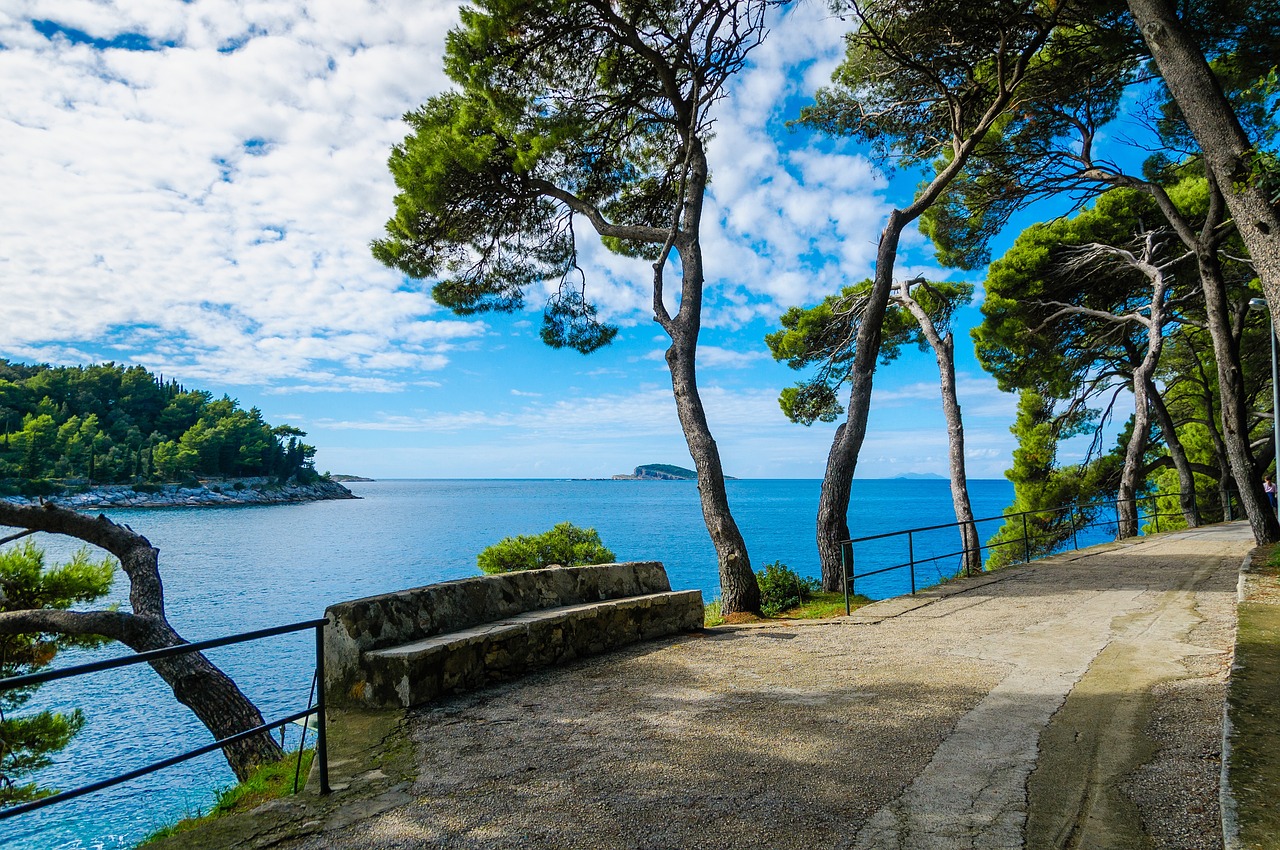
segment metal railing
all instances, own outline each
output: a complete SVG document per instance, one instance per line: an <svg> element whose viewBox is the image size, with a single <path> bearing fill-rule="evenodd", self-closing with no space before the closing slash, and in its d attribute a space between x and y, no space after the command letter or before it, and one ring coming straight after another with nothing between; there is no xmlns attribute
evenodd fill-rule
<svg viewBox="0 0 1280 850"><path fill-rule="evenodd" d="M24 803L0 809L0 821L5 819L99 791L175 765L222 748L226 745L283 727L292 722L316 715L316 753L321 793L330 793L328 770L323 671L324 666L323 629L328 620L316 619L288 625L280 626L192 643L178 645L56 670L0 679L0 692L201 651L311 629L315 631L316 672L313 682L314 705L309 697L307 709L238 733L195 749L107 779Z"/></svg>
<svg viewBox="0 0 1280 850"><path fill-rule="evenodd" d="M1152 523L1154 532L1158 533L1160 517L1182 517L1182 510L1160 512L1158 498L1180 498L1180 493L1168 494L1156 494L1125 500L1112 500L1082 505L1073 504L1059 508L1018 512L962 522L955 522L859 537L841 542L841 563L846 614L851 613L851 603L856 579L874 576L905 569L909 571L911 596L917 592L916 565L959 557L959 568L954 575L962 571L973 554L981 561L987 552L1007 546L1021 545L1022 563L1033 561L1033 545L1040 558L1066 550L1068 533L1072 549L1079 549L1079 533L1088 529L1106 526L1120 526L1120 504L1133 501L1139 529L1144 521ZM916 558L916 535L971 525L977 540L977 526L982 523L1015 520L1021 519L1022 536L994 542L980 543L975 547L968 546L964 532L960 534L962 549ZM857 574L854 548L856 544L887 540L906 537L907 561ZM1062 527L1036 535L1032 526L1066 513L1070 516L1069 529ZM1115 516L1099 520L1094 518L1106 508L1114 508ZM1153 506L1144 518L1142 507L1143 502L1150 502ZM1228 520L1231 516L1229 503L1225 509ZM1051 543L1046 551L1041 549L1045 542ZM938 584L947 579L940 574ZM1199 522L1198 507L1195 513Z"/></svg>

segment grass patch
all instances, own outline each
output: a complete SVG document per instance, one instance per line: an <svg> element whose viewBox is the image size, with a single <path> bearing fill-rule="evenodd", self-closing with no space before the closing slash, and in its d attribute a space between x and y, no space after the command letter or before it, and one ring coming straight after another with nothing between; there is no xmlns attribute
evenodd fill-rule
<svg viewBox="0 0 1280 850"><path fill-rule="evenodd" d="M1237 804L1241 846L1249 848L1274 847L1275 836L1280 835L1280 807L1275 803L1280 796L1280 752L1275 745L1275 730L1280 728L1280 606L1248 602L1240 604L1236 652L1236 667L1232 675L1229 696L1232 724L1230 764L1231 785Z"/></svg>
<svg viewBox="0 0 1280 850"><path fill-rule="evenodd" d="M1239 603L1235 659L1227 696L1231 721L1229 773L1231 787L1236 803L1240 846L1244 848L1275 848L1280 826L1280 753L1275 746L1276 729L1280 729L1280 605L1274 604L1274 591L1280 584L1280 547L1269 547L1256 552L1250 569L1254 575L1252 597L1257 600Z"/></svg>
<svg viewBox="0 0 1280 850"><path fill-rule="evenodd" d="M721 602L719 598L704 606L704 627L710 627L727 624L760 623L774 621L807 620L826 619L845 615L844 595L838 591L830 593L818 591L812 593L805 602L771 616L758 617L750 614L734 614L727 617L722 613ZM855 610L874 601L858 593L850 598L850 611Z"/></svg>
<svg viewBox="0 0 1280 850"><path fill-rule="evenodd" d="M840 592L820 592L813 592L805 602L779 613L774 619L824 619L844 615L845 611L844 595ZM872 602L868 597L856 594L850 598L850 609L855 610Z"/></svg>
<svg viewBox="0 0 1280 850"><path fill-rule="evenodd" d="M291 753L278 762L262 767L243 782L218 792L216 802L207 814L183 819L160 829L143 840L138 846L143 846L162 839L187 832L222 816L248 811L266 802L293 794L295 774L298 778L299 789L304 786L314 754L314 749L301 750L301 765L299 770L299 753Z"/></svg>

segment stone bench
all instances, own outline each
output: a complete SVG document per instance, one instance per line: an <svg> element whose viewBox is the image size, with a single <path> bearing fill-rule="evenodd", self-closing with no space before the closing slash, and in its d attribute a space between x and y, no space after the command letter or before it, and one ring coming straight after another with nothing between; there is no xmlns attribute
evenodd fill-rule
<svg viewBox="0 0 1280 850"><path fill-rule="evenodd" d="M450 693L469 690L534 669L612 650L635 642L702 629L703 607L700 591L672 592L663 566L657 562L634 562L569 568L555 568L467 578L337 604L326 609L325 650L326 699L331 705L353 707L411 707Z"/></svg>

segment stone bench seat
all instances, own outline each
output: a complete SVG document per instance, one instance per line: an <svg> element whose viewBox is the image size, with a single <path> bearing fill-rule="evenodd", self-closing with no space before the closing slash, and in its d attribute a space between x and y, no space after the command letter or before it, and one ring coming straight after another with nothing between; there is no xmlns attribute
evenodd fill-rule
<svg viewBox="0 0 1280 850"><path fill-rule="evenodd" d="M652 562L530 571L465 579L332 606L326 613L333 627L326 629L326 697L332 704L371 707L412 707L451 693L470 690L532 670L608 651L639 641L700 629L703 616L701 591L671 591L662 565Z"/></svg>

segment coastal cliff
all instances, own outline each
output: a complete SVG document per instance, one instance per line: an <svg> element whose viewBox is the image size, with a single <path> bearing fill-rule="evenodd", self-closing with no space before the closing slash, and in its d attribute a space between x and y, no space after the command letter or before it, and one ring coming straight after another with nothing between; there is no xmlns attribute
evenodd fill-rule
<svg viewBox="0 0 1280 850"><path fill-rule="evenodd" d="M198 486L186 486L175 484L150 486L140 490L128 485L96 485L73 492L58 493L42 497L32 496L0 496L0 500L19 505L34 505L43 501L74 509L105 508L202 507L276 504L359 498L340 483L322 480L307 484L275 484L264 478L244 478L231 480L202 481Z"/></svg>

